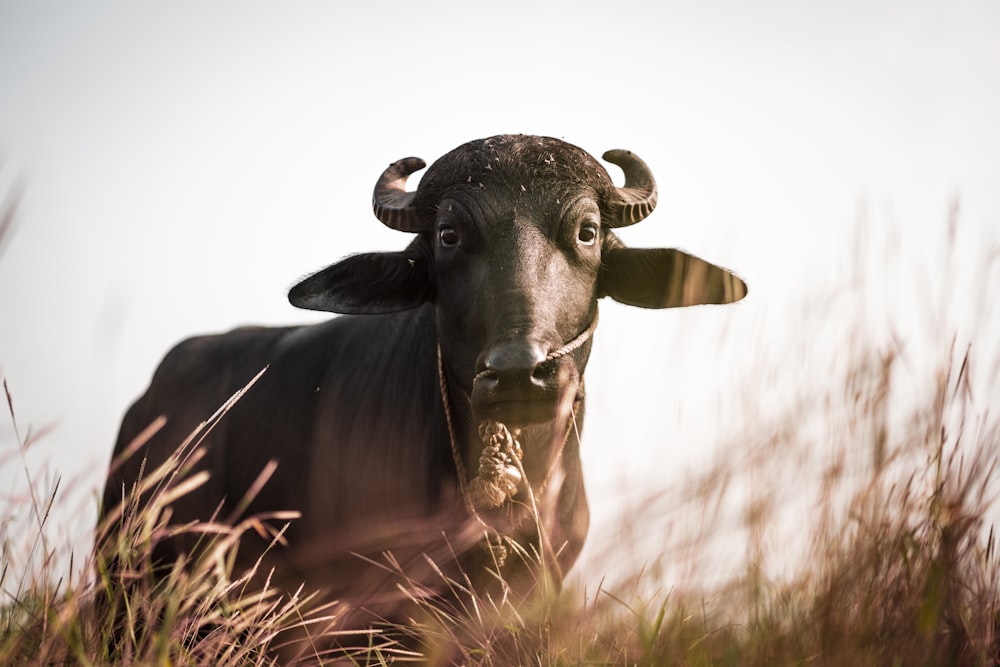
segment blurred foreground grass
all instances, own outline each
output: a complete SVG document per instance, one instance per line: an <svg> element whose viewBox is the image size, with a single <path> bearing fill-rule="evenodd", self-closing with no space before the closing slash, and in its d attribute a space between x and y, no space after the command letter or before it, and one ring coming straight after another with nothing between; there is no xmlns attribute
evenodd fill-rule
<svg viewBox="0 0 1000 667"><path fill-rule="evenodd" d="M793 559L781 578L766 575L763 563L791 546L769 542L765 536L782 509L762 495L741 509L749 529L749 561L745 570L709 589L697 581L674 582L667 593L648 593L656 564L627 583L587 590L576 588L516 609L503 600L475 600L460 582L448 582L461 603L443 609L426 602L404 571L397 574L424 612L404 633L415 636L425 657L470 664L661 665L678 664L999 665L1000 575L991 514L996 493L1000 427L988 409L975 410L969 383L970 356L961 354L956 365L945 364L926 401L905 415L900 429L888 430L888 378L893 355L862 356L840 398L851 411L850 431L830 453L819 490L804 522L796 528L805 558ZM85 565L57 571L58 549L46 536L46 518L60 498L59 488L36 488L19 502L29 505L35 524L29 535L12 535L6 531L16 498L5 509L0 585L6 596L0 608L0 663L264 664L281 631L306 624L336 629L337 607L319 608L305 591L290 597L274 589L255 590L247 586L249 574L231 570L239 535L251 525L229 527L208 523L187 527L205 536L207 553L157 581L149 573L152 546L166 535L164 504L201 480L185 478L181 459L146 476L147 484L161 486L160 501L142 510L126 505L127 528L99 536L105 559L91 553ZM389 661L415 657L389 634L373 633L355 654L357 660ZM768 433L754 467L759 471L797 450L796 429ZM735 481L732 470L715 469L703 479L698 492L708 499ZM117 571L108 571L108 553L119 559ZM869 452L869 461L857 462L858 452Z"/></svg>

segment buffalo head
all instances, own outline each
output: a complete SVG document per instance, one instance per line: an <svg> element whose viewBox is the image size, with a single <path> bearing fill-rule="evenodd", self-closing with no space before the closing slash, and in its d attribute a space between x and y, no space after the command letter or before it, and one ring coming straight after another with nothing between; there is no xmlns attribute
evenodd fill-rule
<svg viewBox="0 0 1000 667"><path fill-rule="evenodd" d="M656 182L644 162L627 150L610 150L602 157L625 171L625 186L616 188L604 167L586 152L558 139L521 135L504 135L466 143L440 158L427 171L415 192L405 191L407 177L426 165L420 158L406 158L390 165L377 182L372 203L377 217L389 227L417 235L402 252L370 253L349 257L305 279L290 291L290 303L303 308L354 314L386 313L434 303L441 357L449 378L470 398L474 417L518 425L552 420L562 400L578 396L600 297L648 309L737 301L747 293L745 284L727 271L676 249L632 249L625 246L612 230L639 222L653 211L657 198Z"/></svg>

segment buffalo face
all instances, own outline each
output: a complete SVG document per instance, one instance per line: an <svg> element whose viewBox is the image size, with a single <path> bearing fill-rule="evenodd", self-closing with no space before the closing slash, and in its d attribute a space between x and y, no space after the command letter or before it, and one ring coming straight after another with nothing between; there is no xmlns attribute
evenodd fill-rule
<svg viewBox="0 0 1000 667"><path fill-rule="evenodd" d="M625 171L625 187L615 187L604 168L586 152L557 139L519 135L506 135L465 143L432 164L415 192L405 191L406 178L425 164L411 157L390 165L377 183L373 200L376 215L388 226L418 235L403 252L354 255L313 275L292 289L289 298L295 306L342 313L373 314L412 308L428 302L434 303L442 361L450 380L469 397L475 417L519 425L549 421L577 398L590 350L589 335L596 323L598 298L605 296L639 307L658 308L737 301L747 293L745 284L729 272L675 249L627 249L611 229L641 221L656 204L656 184L646 165L628 151L610 151L603 156Z"/></svg>

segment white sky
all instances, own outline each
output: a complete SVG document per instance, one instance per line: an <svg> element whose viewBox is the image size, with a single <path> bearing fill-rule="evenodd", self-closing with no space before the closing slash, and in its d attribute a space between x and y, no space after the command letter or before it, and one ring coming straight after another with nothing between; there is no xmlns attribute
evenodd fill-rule
<svg viewBox="0 0 1000 667"><path fill-rule="evenodd" d="M738 271L750 284L751 296L737 308L648 313L606 305L588 379L591 398L584 448L590 495L600 518L622 507L622 489L667 487L717 438L736 429L725 406L764 396L746 385L758 368L784 367L783 380L771 379L770 401L781 403L786 384L822 382L827 362L811 353L816 320L829 316L834 332L844 326L834 293L848 275L859 225L870 235L869 312L909 301L893 291L920 272L917 294L957 303L945 328L995 326L973 297L994 292L998 283L969 282L957 295L934 274L948 209L958 197L964 242L958 262L978 266L1000 229L1000 9L996 2L661 2L351 3L173 2L169 3L0 1L0 192L17 178L28 186L17 227L0 249L0 373L9 382L21 428L54 425L34 454L86 488L99 486L122 412L143 389L165 349L184 336L246 324L316 321L286 304L285 291L298 277L355 251L402 248L407 238L380 225L370 213L370 190L386 163L413 154L431 161L463 141L508 131L561 136L596 155L615 146L634 150L652 166L661 188L660 206L652 218L621 236L633 246L679 246ZM83 493L76 526L89 526L95 503ZM0 457L15 445L10 425L0 419ZM15 487L23 472L0 468L0 485Z"/></svg>

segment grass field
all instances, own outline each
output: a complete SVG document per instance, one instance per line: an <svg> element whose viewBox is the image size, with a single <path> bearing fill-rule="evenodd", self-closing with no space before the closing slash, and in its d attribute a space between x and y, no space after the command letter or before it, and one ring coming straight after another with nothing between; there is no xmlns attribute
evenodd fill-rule
<svg viewBox="0 0 1000 667"><path fill-rule="evenodd" d="M798 527L804 557L785 564L781 578L766 575L764 564L782 548L767 537L781 510L762 496L743 509L752 556L743 572L709 589L689 580L656 591L657 563L634 575L634 585L575 587L515 609L503 600L474 599L461 582L449 582L464 604L446 610L422 603L424 614L406 631L421 638L423 657L458 656L464 664L619 665L755 664L990 665L1000 658L997 636L1000 607L1000 574L991 514L996 489L1000 428L988 409L977 411L968 380L969 356L959 354L954 365L945 365L925 401L897 421L886 413L890 356L866 357L840 394L851 415L849 428L830 455L806 523ZM207 524L191 527L212 544L204 556L156 581L148 573L152 546L166 535L164 504L203 480L181 476L169 465L146 476L148 486L160 485L159 501L141 511L129 507L125 530L99 535L104 554L113 554L124 577L108 576L106 560L90 554L84 567L73 561L65 572L53 568L61 560L46 533L46 517L59 497L58 488L36 491L24 500L37 520L31 535L4 535L1 585L8 595L0 609L0 663L267 664L267 649L287 629L305 623L335 627L338 607L319 608L305 591L291 597L272 589L250 590L244 573L232 571L233 550L241 532L252 527ZM370 634L357 661L400 660L413 656L389 635ZM801 445L790 430L769 435L762 458L787 462ZM707 500L733 481L733 472L719 467L707 473L698 488ZM852 460L860 450L871 453L867 461ZM277 516L271 523L279 527L289 517Z"/></svg>

